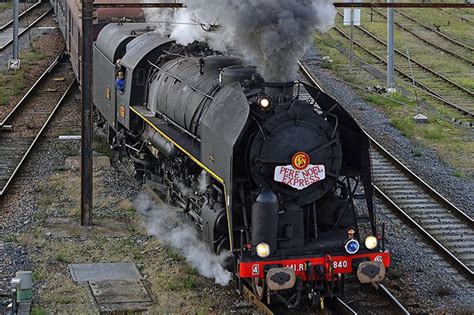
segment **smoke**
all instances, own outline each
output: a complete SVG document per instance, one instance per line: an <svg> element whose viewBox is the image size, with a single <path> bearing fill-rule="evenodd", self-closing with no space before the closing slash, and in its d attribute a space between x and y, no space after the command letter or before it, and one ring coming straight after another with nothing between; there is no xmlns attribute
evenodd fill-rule
<svg viewBox="0 0 474 315"><path fill-rule="evenodd" d="M169 34L172 29L172 25L167 22L173 21L175 12L174 9L166 8L162 9L158 8L157 9L151 8L145 8L144 11L146 19L151 23L155 25L155 30L161 34ZM155 3L157 0L142 0L139 2L146 3ZM171 0L163 0L159 2L170 3L175 2Z"/></svg>
<svg viewBox="0 0 474 315"><path fill-rule="evenodd" d="M266 81L271 82L291 81L295 79L298 67L297 62L304 54L313 42L313 36L316 31L325 32L334 25L336 12L331 0L297 0L293 1L283 0L182 0L188 8L177 10L173 20L168 16L166 21L173 21L171 28L171 38L184 45L188 44L195 40L203 40L208 42L212 48L226 52L236 52L248 62L257 66L260 73ZM198 25L188 25L199 23L217 24L221 27L218 32L207 32ZM155 15L149 21L156 20L165 21L166 17Z"/></svg>
<svg viewBox="0 0 474 315"><path fill-rule="evenodd" d="M201 194L203 194L207 189L209 185L209 180L208 176L210 176L203 170L199 176L198 181L198 192Z"/></svg>
<svg viewBox="0 0 474 315"><path fill-rule="evenodd" d="M209 278L214 279L216 283L224 286L228 284L231 278L230 272L224 269L221 264L225 259L227 255L222 255L218 256L214 255L205 243L199 239L198 233L194 227L185 223L179 213L163 204L158 205L152 201L150 197L146 194L140 194L135 202L135 209L142 215L145 227L149 234L157 238L166 244L171 246L179 251L185 257L187 262L196 269L202 275Z"/></svg>

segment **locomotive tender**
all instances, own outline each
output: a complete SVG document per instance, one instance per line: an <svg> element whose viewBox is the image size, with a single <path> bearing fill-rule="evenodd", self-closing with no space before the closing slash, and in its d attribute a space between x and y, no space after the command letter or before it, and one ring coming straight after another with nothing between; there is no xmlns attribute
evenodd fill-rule
<svg viewBox="0 0 474 315"><path fill-rule="evenodd" d="M127 154L135 165L136 177L160 192L168 203L181 208L195 223L203 238L216 254L231 252L227 267L233 270L239 290L243 281L250 282L257 297L271 303L276 299L290 307L295 307L307 298L319 304L320 298L343 295L344 277L356 273L361 283L374 283L382 280L390 263L390 252L384 248L384 235L378 232L375 217L368 138L349 114L333 99L316 87L302 82L264 82L255 67L245 65L240 58L221 54L208 48L204 43L193 43L185 47L152 31L153 27L145 23L103 23L97 26L98 35L94 47L94 102L99 126L106 128L110 145ZM115 86L117 70L125 72L125 89L117 90ZM64 17L57 20L69 41L70 23ZM305 101L302 95L305 90L316 102ZM70 54L72 61L80 64L79 54ZM71 0L57 0L54 8L59 8L58 2L68 5ZM80 34L74 43L79 47Z"/></svg>

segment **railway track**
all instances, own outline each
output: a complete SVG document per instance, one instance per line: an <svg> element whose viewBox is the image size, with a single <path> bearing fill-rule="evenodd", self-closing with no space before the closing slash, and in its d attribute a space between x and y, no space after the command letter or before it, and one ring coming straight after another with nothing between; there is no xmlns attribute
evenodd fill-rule
<svg viewBox="0 0 474 315"><path fill-rule="evenodd" d="M474 24L474 20L462 15L459 15L457 10L451 10L443 8L441 8L441 11L445 12L453 17L454 17L464 22L468 22L469 23Z"/></svg>
<svg viewBox="0 0 474 315"><path fill-rule="evenodd" d="M474 92L460 85L444 75L429 67L417 60L398 50L395 50L395 71L410 83L414 82L419 87L435 98L443 103L460 111L471 118L474 118ZM354 41L354 44L380 63L386 65L386 43L375 35L360 26L355 26L354 30L358 38L365 38L364 42L360 41ZM349 35L337 26L333 28L342 36L349 39ZM411 74L411 68L413 72L413 77Z"/></svg>
<svg viewBox="0 0 474 315"><path fill-rule="evenodd" d="M373 139L371 139L372 146L373 180L377 195L405 220L415 227L431 244L440 251L461 271L472 281L474 280L474 222L470 217L447 200L407 168L384 148Z"/></svg>
<svg viewBox="0 0 474 315"><path fill-rule="evenodd" d="M399 16L406 19L406 20L416 24L420 27L431 33L436 35L437 36L454 45L461 48L466 52L470 52L472 54L474 51L474 47L472 47L463 43L458 40L455 39L450 36L439 31L421 22L415 18L399 10L394 10L398 17Z"/></svg>
<svg viewBox="0 0 474 315"><path fill-rule="evenodd" d="M409 315L410 313L408 311L396 298L385 286L381 284L376 284L377 292L385 299L389 302L393 308L393 313ZM359 313L346 302L341 298L333 298L330 302L328 306L329 314L342 315L355 315ZM385 312L392 313L390 309L390 311L385 309Z"/></svg>
<svg viewBox="0 0 474 315"><path fill-rule="evenodd" d="M245 285L243 287L243 294L245 298L251 302L263 313L267 315L280 314L288 313L288 308L282 307L269 307L255 296L251 288L250 288ZM356 310L355 310L341 298L337 297L330 299L326 299L327 301L324 310L329 314L341 315L342 314L358 314ZM381 284L377 284L377 292L391 304L397 314L410 314L407 310L385 286ZM321 310L315 308L316 309L307 309L301 311L304 313Z"/></svg>
<svg viewBox="0 0 474 315"><path fill-rule="evenodd" d="M474 281L474 224L473 219L446 199L409 169L369 135L372 151L373 181L377 195L399 216L414 227L440 252L470 281ZM301 62L300 67L305 76L314 84L319 86L318 82L312 76L311 71Z"/></svg>
<svg viewBox="0 0 474 315"><path fill-rule="evenodd" d="M31 6L24 10L19 14L19 18L21 19L25 14L27 14L38 6L42 4L42 1L38 1ZM13 20L10 20L10 21L1 26L0 27L0 31L6 30L5 29L13 24Z"/></svg>
<svg viewBox="0 0 474 315"><path fill-rule="evenodd" d="M394 24L404 31L408 33L424 43L434 48L439 51L452 57L457 61L460 61L470 66L474 66L474 55L471 48L451 38L440 36L435 30L426 27L417 20L411 20L410 17L403 13L404 12L397 11L397 15ZM377 10L372 10L378 15L387 20L387 15Z"/></svg>
<svg viewBox="0 0 474 315"><path fill-rule="evenodd" d="M20 101L0 124L0 196L4 195L7 189L19 171L23 163L29 155L37 141L75 82L75 79L70 68L70 64L66 56L62 53L40 77Z"/></svg>
<svg viewBox="0 0 474 315"><path fill-rule="evenodd" d="M19 21L19 25L20 29L19 36L20 37L27 32L38 23L42 20L49 14L53 11L49 3L45 2L38 2L23 12L20 16ZM0 27L0 36L3 37L9 36L4 34L13 34L13 20L8 22ZM13 39L11 35L10 36L12 38L5 42L0 42L0 53L9 47L13 43Z"/></svg>

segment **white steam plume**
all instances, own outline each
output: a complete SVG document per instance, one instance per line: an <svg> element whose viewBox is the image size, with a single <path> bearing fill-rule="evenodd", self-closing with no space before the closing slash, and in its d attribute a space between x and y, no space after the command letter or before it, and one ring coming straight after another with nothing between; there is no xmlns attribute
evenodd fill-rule
<svg viewBox="0 0 474 315"><path fill-rule="evenodd" d="M221 264L227 256L223 255L219 256L214 255L205 243L199 239L198 233L194 227L185 223L179 213L163 204L156 205L148 195L143 193L138 196L135 202L135 209L142 215L145 227L149 234L178 250L185 257L187 262L196 269L203 276L214 279L216 283L224 286L228 284L231 278L230 272L224 269Z"/></svg>
<svg viewBox="0 0 474 315"><path fill-rule="evenodd" d="M171 37L181 44L185 45L195 40L206 40L212 48L222 51L229 51L236 52L250 63L257 66L261 75L269 82L291 81L295 78L298 66L296 61L301 58L312 43L313 36L316 31L325 32L334 25L336 12L334 5L328 0L297 0L293 1L285 0L182 0L187 8L177 10L173 20L166 20L174 23L171 26ZM216 23L220 25L220 30L216 32L206 32L199 26L188 24L197 22L204 23Z"/></svg>
<svg viewBox="0 0 474 315"><path fill-rule="evenodd" d="M146 19L151 23L155 25L155 30L161 34L169 34L172 29L172 25L168 22L173 21L175 12L174 9L166 8L145 8L144 11ZM142 0L139 2L146 3L155 3L157 0ZM162 0L159 2L168 3L172 3L175 1L169 0Z"/></svg>

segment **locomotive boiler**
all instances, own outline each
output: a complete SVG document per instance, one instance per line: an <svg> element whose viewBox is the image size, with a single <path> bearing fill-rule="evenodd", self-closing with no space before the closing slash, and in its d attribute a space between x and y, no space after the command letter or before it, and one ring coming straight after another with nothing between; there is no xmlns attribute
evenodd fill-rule
<svg viewBox="0 0 474 315"><path fill-rule="evenodd" d="M147 23L107 24L99 34L94 47L94 103L97 109L98 125L106 128L110 144L124 153L133 161L137 177L158 191L169 204L184 209L184 213L193 220L202 237L216 254L230 252L226 267L233 270L238 287L247 280L259 298L272 302L275 298L290 307L298 306L304 298L318 304L322 297L342 295L345 274L356 274L362 283L381 281L390 262L390 253L384 248L383 235L378 232L374 211L368 138L349 114L333 99L316 87L302 82L265 82L255 66L245 64L241 58L212 50L205 43L195 42L187 46L178 45L171 39L152 32ZM116 74L119 70L126 74L124 88L115 88Z"/></svg>

